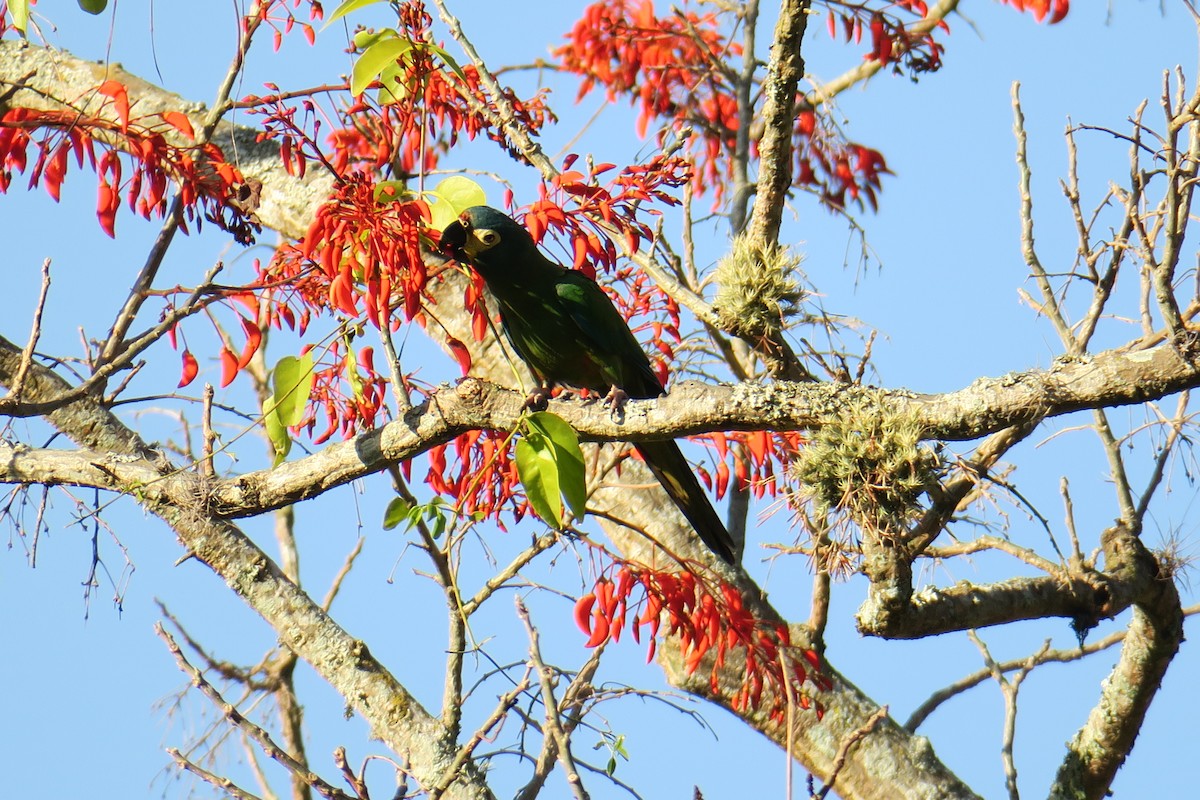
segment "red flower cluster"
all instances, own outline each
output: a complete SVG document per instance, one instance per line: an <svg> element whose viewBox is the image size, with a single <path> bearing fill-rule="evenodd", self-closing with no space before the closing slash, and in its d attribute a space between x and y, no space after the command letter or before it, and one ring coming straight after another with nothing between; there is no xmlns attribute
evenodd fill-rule
<svg viewBox="0 0 1200 800"><path fill-rule="evenodd" d="M606 575L597 580L592 591L578 599L575 608L576 623L588 638L585 647L595 647L608 641L618 642L626 626L635 641L640 642L643 630L650 636L647 661L654 657L657 637L664 622L667 635L677 638L687 673L694 673L708 654L715 655L709 679L713 695L720 695L719 672L731 654L737 653L745 660L741 684L730 703L735 709L760 708L766 696L772 717L781 719L786 709L789 688L802 708L810 708L813 702L804 686L806 682L823 691L831 687L829 679L821 673L820 658L814 651L792 647L789 630L784 624L764 624L749 611L736 587L726 584L711 586L691 572L667 572L626 565L618 568L615 581Z"/></svg>
<svg viewBox="0 0 1200 800"><path fill-rule="evenodd" d="M301 243L280 248L267 274L272 278L295 279L294 288L303 304L313 308L328 308L353 319L365 311L365 318L376 327L392 324L392 310L397 305L404 309L405 319L412 319L419 309L428 273L421 255L419 237L429 213L425 202L418 199L387 201L386 195L378 198L376 181L367 173L357 173L338 181L334 196L319 208Z"/></svg>
<svg viewBox="0 0 1200 800"><path fill-rule="evenodd" d="M824 114L809 110L800 112L796 121L796 170L794 184L813 190L829 208L840 209L846 206L847 196L860 207L868 206L873 210L877 208L877 194L881 189L881 175L890 174L881 152L846 140Z"/></svg>
<svg viewBox="0 0 1200 800"><path fill-rule="evenodd" d="M639 106L638 133L643 136L652 120L680 129L686 124L693 131L685 145L696 165L691 178L698 193L714 188L714 203L719 203L733 168L733 156L739 124L738 104L731 82L716 66L741 52L719 32L721 15L678 12L668 17L656 17L650 0L601 0L588 7L581 20L567 36L569 44L556 50L564 69L582 75L580 97L602 85L611 100L624 95ZM824 203L836 209L844 208L847 194L853 200L875 206L880 175L888 173L881 154L874 149L845 140L834 125L822 122L819 128L811 111L807 122L802 114L796 129L796 185L811 188ZM864 19L875 35L874 56L888 63L901 59L913 71L936 69L941 48L929 37L913 37L895 16L866 15L862 6L841 15L847 38L861 38ZM912 0L897 5L914 13L924 4ZM835 26L837 17L831 11L830 23Z"/></svg>
<svg viewBox="0 0 1200 800"><path fill-rule="evenodd" d="M376 428L379 413L387 413L386 397L389 381L377 372L374 362L374 349L369 346L362 347L356 353L341 341L334 341L318 360L314 372L314 382L307 416L296 428L306 430L315 445L323 444L336 433L344 439L351 438L362 430ZM314 435L319 415L323 412L326 424L324 431Z"/></svg>
<svg viewBox="0 0 1200 800"><path fill-rule="evenodd" d="M516 463L512 456L511 437L503 432L476 430L463 434L450 443L433 447L427 453L429 464L425 481L435 492L455 498L457 511L462 514L493 518L500 528L505 529L499 513L507 507L512 509L515 520L520 520L529 509L521 491Z"/></svg>
<svg viewBox="0 0 1200 800"><path fill-rule="evenodd" d="M652 0L602 0L586 8L582 17L567 36L569 43L553 51L567 70L584 76L577 99L581 99L598 84L605 87L610 101L624 93L640 106L638 134L644 136L650 121L660 118L679 118L691 104L710 105L699 110L713 123L734 131L717 96L729 94L729 86L717 66L728 56L741 54L740 45L726 42L718 30L717 15L679 12L663 19L655 15Z"/></svg>
<svg viewBox="0 0 1200 800"><path fill-rule="evenodd" d="M931 33L916 33L910 30L911 23L928 15L927 4L922 0L898 0L880 4L880 8L873 9L866 4L828 3L827 28L831 38L858 43L862 41L864 28L870 32L872 49L864 55L864 60L879 62L881 66L893 65L893 72L914 76L940 69L943 46L934 39ZM937 28L949 33L949 26L943 20L938 22ZM903 17L896 11L905 12Z"/></svg>
<svg viewBox="0 0 1200 800"><path fill-rule="evenodd" d="M1001 0L1020 11L1028 11L1032 13L1037 21L1041 22L1049 13L1049 23L1054 24L1065 18L1069 11L1070 0Z"/></svg>
<svg viewBox="0 0 1200 800"><path fill-rule="evenodd" d="M146 218L165 215L168 184L175 184L186 209L186 218L198 224L206 218L232 233L238 241L251 242L257 226L252 209L238 199L243 177L216 145L180 146L168 142L166 133L173 130L190 140L196 138L189 118L178 111L131 119L129 97L123 84L109 79L95 90L108 99L102 108L111 106L117 120L71 111L11 109L0 115L0 192L7 191L14 175L30 170L29 188L42 184L56 202L72 159L79 168L87 160L98 175L97 215L102 229L110 236L115 236L115 218L123 198L130 210ZM37 149L30 169L30 150Z"/></svg>
<svg viewBox="0 0 1200 800"><path fill-rule="evenodd" d="M617 254L608 232L597 220L602 220L612 232L624 237L628 250L632 253L653 236L650 226L640 220L639 213L646 213L645 203L679 204L679 200L667 191L686 184L690 176L690 165L682 158L658 155L645 164L636 164L623 168L608 184L601 185L597 177L614 169L615 165L605 163L591 166L588 176L571 168L579 158L573 154L564 159L563 171L551 181L549 188L543 183L539 188L539 199L529 206L523 222L536 242L541 242L549 230L561 233L571 244L571 255L566 261L594 279L599 268L610 270L616 266ZM573 207L567 210L568 200Z"/></svg>
<svg viewBox="0 0 1200 800"><path fill-rule="evenodd" d="M697 468L699 476L708 488L714 491L719 500L728 491L731 476L739 489L747 488L759 499L767 495L776 497L780 489L779 476L806 441L803 434L795 432L744 431L740 432L719 432L689 437L695 441L702 442L711 448L716 456L715 477L702 467Z"/></svg>
<svg viewBox="0 0 1200 800"><path fill-rule="evenodd" d="M315 41L315 30L311 24L299 21L292 9L298 9L304 5L308 6L308 20L317 21L324 19L322 3L317 0L292 0L290 9L287 0L259 0L257 6L243 22L244 27L260 20L270 26L273 31L273 47L277 51L281 48L283 36L292 33L295 27L299 27L308 43L312 45Z"/></svg>

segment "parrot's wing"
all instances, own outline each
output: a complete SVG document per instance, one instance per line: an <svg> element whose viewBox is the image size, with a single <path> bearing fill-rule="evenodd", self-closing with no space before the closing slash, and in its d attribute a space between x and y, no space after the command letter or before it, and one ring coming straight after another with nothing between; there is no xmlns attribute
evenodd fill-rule
<svg viewBox="0 0 1200 800"><path fill-rule="evenodd" d="M581 273L568 270L556 284L556 291L563 308L580 331L580 342L592 360L602 367L611 384L623 390L632 397L657 397L663 393L663 387L641 346L607 294L593 281Z"/></svg>

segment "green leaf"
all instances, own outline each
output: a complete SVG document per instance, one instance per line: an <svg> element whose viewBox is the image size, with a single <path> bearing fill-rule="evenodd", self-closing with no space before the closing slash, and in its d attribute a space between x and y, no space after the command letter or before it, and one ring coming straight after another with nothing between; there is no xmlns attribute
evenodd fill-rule
<svg viewBox="0 0 1200 800"><path fill-rule="evenodd" d="M385 180L377 183L374 192L374 198L377 203L383 204L411 199L415 195L407 187L405 181L393 180Z"/></svg>
<svg viewBox="0 0 1200 800"><path fill-rule="evenodd" d="M345 0L333 13L326 22L322 29L327 27L339 18L343 17L352 12L381 1L382 0Z"/></svg>
<svg viewBox="0 0 1200 800"><path fill-rule="evenodd" d="M396 60L412 48L412 41L393 36L380 39L364 51L353 67L351 83L352 94L359 95L388 67L394 65Z"/></svg>
<svg viewBox="0 0 1200 800"><path fill-rule="evenodd" d="M569 507L577 518L583 518L587 499L586 478L583 457L576 432L570 425L559 417L548 412L537 412L527 417L527 422L530 427L539 430L552 445L562 493Z"/></svg>
<svg viewBox="0 0 1200 800"><path fill-rule="evenodd" d="M299 358L286 356L276 364L273 375L273 394L264 400L263 407L264 426L275 453L274 465L281 463L290 452L292 441L287 428L298 424L303 418L313 384L313 360L310 352Z"/></svg>
<svg viewBox="0 0 1200 800"><path fill-rule="evenodd" d="M483 205L486 201L486 194L481 186L476 182L461 175L453 175L439 182L435 190L439 196L451 203L460 212L475 205Z"/></svg>
<svg viewBox="0 0 1200 800"><path fill-rule="evenodd" d="M303 417L311 392L314 380L314 366L312 354L310 352L298 357L286 356L277 363L273 372L273 395L281 422L288 427L299 424Z"/></svg>
<svg viewBox="0 0 1200 800"><path fill-rule="evenodd" d="M8 5L13 25L22 35L25 35L27 30L29 13L28 0L9 0Z"/></svg>
<svg viewBox="0 0 1200 800"><path fill-rule="evenodd" d="M624 745L624 734L617 735L615 740L612 744L613 751L623 757L625 760L629 760L629 755Z"/></svg>
<svg viewBox="0 0 1200 800"><path fill-rule="evenodd" d="M274 395L265 399L263 404L264 426L269 440L272 445L275 455L273 463L275 467L284 461L289 453L292 445L292 440L287 429L280 419Z"/></svg>
<svg viewBox="0 0 1200 800"><path fill-rule="evenodd" d="M518 441L515 448L515 454L519 476L527 497L536 514L544 521L557 529L561 529L563 525L562 514L563 509L559 490L557 469L552 452L541 437L531 436Z"/></svg>
<svg viewBox="0 0 1200 800"><path fill-rule="evenodd" d="M461 80L466 81L466 76L462 69L455 59L449 55L449 53L439 46L426 42L422 46L427 50L437 55Z"/></svg>
<svg viewBox="0 0 1200 800"><path fill-rule="evenodd" d="M362 379L358 372L358 368L357 357L352 347L348 345L346 354L344 358L345 375L351 387L353 395L356 400L361 400L364 393L364 387Z"/></svg>
<svg viewBox="0 0 1200 800"><path fill-rule="evenodd" d="M386 530L391 530L395 528L402 522L406 521L414 507L401 497L395 497L389 503L385 511L382 527ZM411 520L408 526L411 527Z"/></svg>
<svg viewBox="0 0 1200 800"><path fill-rule="evenodd" d="M433 191L425 193L437 202L431 204L431 228L442 231L446 226L455 221L461 212L473 206L486 204L486 193L480 185L471 179L461 176L452 176L441 181Z"/></svg>
<svg viewBox="0 0 1200 800"><path fill-rule="evenodd" d="M353 42L356 48L360 51L364 51L377 42L384 38L398 37L396 29L386 28L378 30L362 30L355 34L353 38Z"/></svg>
<svg viewBox="0 0 1200 800"><path fill-rule="evenodd" d="M107 5L107 0L78 0L78 4L81 9L86 12L93 15L97 15L103 12Z"/></svg>
<svg viewBox="0 0 1200 800"><path fill-rule="evenodd" d="M447 517L443 509L439 509L433 517L430 534L434 540L439 539L445 531L447 523Z"/></svg>
<svg viewBox="0 0 1200 800"><path fill-rule="evenodd" d="M563 499L577 518L583 516L586 502L586 484L583 460L577 436L572 428L560 418L547 412L537 412L526 418L526 433L516 446L515 452L519 476L530 503L539 517L556 528L563 527Z"/></svg>
<svg viewBox="0 0 1200 800"><path fill-rule="evenodd" d="M393 62L383 68L378 77L381 85L377 95L377 100L380 105L385 105L399 103L409 97L412 92L409 85L405 83L405 67L399 62Z"/></svg>

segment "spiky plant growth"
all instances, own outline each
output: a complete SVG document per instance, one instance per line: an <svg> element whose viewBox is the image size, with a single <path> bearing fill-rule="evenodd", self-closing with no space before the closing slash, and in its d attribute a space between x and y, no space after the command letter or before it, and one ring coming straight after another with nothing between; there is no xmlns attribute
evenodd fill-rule
<svg viewBox="0 0 1200 800"><path fill-rule="evenodd" d="M734 239L732 251L719 261L715 273L718 286L714 304L724 329L745 337L759 338L776 334L783 329L786 318L796 313L803 293L794 276L802 259L789 248L773 247L765 248L744 236Z"/></svg>
<svg viewBox="0 0 1200 800"><path fill-rule="evenodd" d="M918 499L922 493L935 486L942 467L937 454L929 447L921 444L922 431L913 416L893 410L864 395L846 404L833 419L812 433L812 437L793 462L792 473L803 486L801 491L812 501L821 517L833 512L841 512L867 533L899 532L919 512Z"/></svg>

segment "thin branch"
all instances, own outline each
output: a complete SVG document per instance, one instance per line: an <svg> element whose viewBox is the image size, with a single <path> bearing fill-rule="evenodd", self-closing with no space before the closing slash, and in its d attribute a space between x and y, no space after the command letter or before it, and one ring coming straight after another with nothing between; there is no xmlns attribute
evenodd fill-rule
<svg viewBox="0 0 1200 800"><path fill-rule="evenodd" d="M927 548L922 554L930 558L944 559L971 554L987 550L994 550L1003 552L1050 575L1063 576L1065 572L1061 566L1040 556L1036 551L1021 546L1007 539L990 535L982 535L973 539L945 546Z"/></svg>
<svg viewBox="0 0 1200 800"><path fill-rule="evenodd" d="M462 603L462 613L469 618L488 599L499 589L503 587L538 555L548 549L559 540L558 532L550 531L540 536L532 542L530 546L519 553L508 565L491 576L474 596Z"/></svg>
<svg viewBox="0 0 1200 800"><path fill-rule="evenodd" d="M524 675L513 689L501 696L494 711L476 730L469 741L459 749L439 782L429 789L429 797L433 800L437 800L457 778L460 771L470 758L480 743L489 740L492 730L504 720L520 698L531 686L532 667L527 667Z"/></svg>
<svg viewBox="0 0 1200 800"><path fill-rule="evenodd" d="M301 778L311 787L330 800L354 800L337 788L327 783L277 745L266 731L246 718L232 705L226 702L222 696L186 658L172 636L163 627L160 623L156 623L155 630L158 636L163 639L181 671L188 675L193 685L220 710L227 720L261 748L268 755L279 763L292 774Z"/></svg>
<svg viewBox="0 0 1200 800"><path fill-rule="evenodd" d="M215 775L189 760L176 748L167 748L166 751L180 768L196 775L203 780L236 800L263 800L256 795L241 788L228 779Z"/></svg>
<svg viewBox="0 0 1200 800"><path fill-rule="evenodd" d="M991 668L985 667L958 680L936 691L914 710L904 725L904 729L914 732L923 724L926 719L944 703L987 680L992 674ZM1098 640L1078 648L1038 651L1035 666L1051 663L1069 663L1108 649L1122 642L1126 635L1126 630L1120 630ZM1006 673L1019 669L1029 662L1028 658L1001 662L998 666L1001 672ZM1200 613L1200 604L1188 610L1188 614Z"/></svg>
<svg viewBox="0 0 1200 800"><path fill-rule="evenodd" d="M370 800L369 791L361 775L356 775L350 767L347 758L345 746L340 746L334 749L334 762L348 785L350 785L359 800Z"/></svg>
<svg viewBox="0 0 1200 800"><path fill-rule="evenodd" d="M529 613L520 596L514 598L518 615L525 626L530 643L530 661L538 673L545 714L544 724L548 739L554 740L557 751L557 757L564 770L566 780L576 800L588 800L589 795L584 786L570 750L570 739L562 724L558 702L554 693L554 685L557 677L556 672L548 667L543 660L540 648L540 636L536 627L532 624Z"/></svg>
<svg viewBox="0 0 1200 800"><path fill-rule="evenodd" d="M31 326L31 331L25 347L21 354L20 361L4 401L19 402L20 398L33 358L37 343L40 338L42 319L51 282L50 273L51 260L47 257L43 262L41 270L42 280L38 299L35 306Z"/></svg>
<svg viewBox="0 0 1200 800"><path fill-rule="evenodd" d="M360 535L352 549L347 555L340 569L333 579L327 592L321 603L321 609L327 613L330 611L333 602L340 590L341 585L350 572L356 560L361 553L365 542L365 537Z"/></svg>
<svg viewBox="0 0 1200 800"><path fill-rule="evenodd" d="M868 735L888 717L888 706L881 707L873 714L857 729L844 738L840 744L834 759L831 772L822 789L814 795L814 800L824 800L834 785L839 774L845 765L851 748Z"/></svg>
<svg viewBox="0 0 1200 800"><path fill-rule="evenodd" d="M1020 99L1020 82L1014 82L1012 88L1012 103L1014 118L1014 132L1017 142L1017 153L1016 158L1019 170L1021 237L1023 256L1040 290L1042 299L1037 309L1049 318L1064 346L1072 354L1077 353L1079 345L1067 322L1036 251L1034 242L1031 182L1031 171L1027 156L1027 136Z"/></svg>

